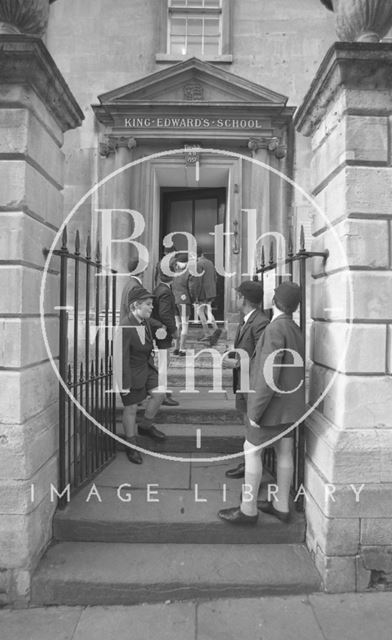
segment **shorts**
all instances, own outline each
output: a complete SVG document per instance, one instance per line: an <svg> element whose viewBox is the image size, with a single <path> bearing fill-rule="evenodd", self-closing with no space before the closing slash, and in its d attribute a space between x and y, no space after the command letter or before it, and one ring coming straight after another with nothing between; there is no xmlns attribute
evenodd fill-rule
<svg viewBox="0 0 392 640"><path fill-rule="evenodd" d="M185 308L186 320L187 318L188 320L191 314L191 308L192 308L191 304L188 304L183 303L179 304L176 304L177 314L180 318L181 320L184 312L184 306Z"/></svg>
<svg viewBox="0 0 392 640"><path fill-rule="evenodd" d="M284 433L291 425L290 423L286 424L268 427L260 427L258 428L250 426L247 419L245 422L245 437L248 442L255 446L259 446ZM289 433L280 437L289 438L294 437L294 428Z"/></svg>
<svg viewBox="0 0 392 640"><path fill-rule="evenodd" d="M121 398L124 406L129 406L133 405L138 404L144 400L149 394L149 392L158 387L158 374L154 369L149 369L148 376L145 385L141 388L134 388L130 389L128 393L121 393Z"/></svg>

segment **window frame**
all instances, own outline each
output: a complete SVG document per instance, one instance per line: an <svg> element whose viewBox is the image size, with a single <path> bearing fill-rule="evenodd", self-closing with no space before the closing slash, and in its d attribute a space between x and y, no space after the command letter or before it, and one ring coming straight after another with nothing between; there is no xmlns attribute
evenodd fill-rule
<svg viewBox="0 0 392 640"><path fill-rule="evenodd" d="M219 63L232 63L231 46L232 10L232 0L220 0L220 7L175 7L171 6L171 0L161 0L161 12L158 17L159 21L160 36L160 52L156 54L156 62L158 63L182 61L192 57L196 57L202 60ZM219 51L218 55L188 54L170 53L171 42L170 37L170 18L173 14L183 16L189 15L220 16L220 40Z"/></svg>

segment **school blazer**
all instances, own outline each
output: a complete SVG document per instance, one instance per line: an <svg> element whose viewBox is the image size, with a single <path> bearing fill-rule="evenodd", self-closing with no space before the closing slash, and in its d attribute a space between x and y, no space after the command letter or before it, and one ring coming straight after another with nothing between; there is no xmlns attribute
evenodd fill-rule
<svg viewBox="0 0 392 640"><path fill-rule="evenodd" d="M157 374L158 372L154 364L153 353L154 346L153 341L157 329L163 326L161 322L151 318L145 321L145 326L140 324L134 315L130 313L126 321L122 330L123 370L123 389L138 389L143 388L146 383L149 371L152 368Z"/></svg>
<svg viewBox="0 0 392 640"><path fill-rule="evenodd" d="M170 286L168 286L164 283L160 283L154 290L154 297L153 317L165 325L167 330L167 337L163 340L156 339L157 348L167 348L171 346L172 342L172 337L176 330L175 316L177 315L177 310L174 296Z"/></svg>
<svg viewBox="0 0 392 640"><path fill-rule="evenodd" d="M250 359L254 352L259 339L262 333L270 321L267 316L261 311L256 309L244 325L239 324L234 342L234 348L242 349L247 352ZM233 371L233 392L235 393L240 386L240 364L238 361L238 366Z"/></svg>
<svg viewBox="0 0 392 640"><path fill-rule="evenodd" d="M290 349L297 352L304 363L304 339L300 329L290 316L283 314L274 319L265 329L258 341L256 348L251 360L250 371L250 388L255 391L248 394L247 417L263 427L284 425L296 422L305 413L305 383L304 366L297 367L283 366L293 364L293 356L289 353L280 351L273 361L275 366L272 370L273 383L279 391L274 390L268 383L264 373L264 366L268 357L274 352L283 349Z"/></svg>

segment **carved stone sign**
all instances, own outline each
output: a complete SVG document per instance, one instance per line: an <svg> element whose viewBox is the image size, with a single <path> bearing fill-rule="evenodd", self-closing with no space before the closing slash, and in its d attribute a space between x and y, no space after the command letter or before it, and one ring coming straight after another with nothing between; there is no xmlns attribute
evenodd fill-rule
<svg viewBox="0 0 392 640"><path fill-rule="evenodd" d="M204 98L204 91L203 86L199 83L189 83L184 86L184 99L191 101L202 101Z"/></svg>
<svg viewBox="0 0 392 640"><path fill-rule="evenodd" d="M195 130L207 129L256 130L265 127L263 120L255 118L240 117L236 118L202 117L164 116L145 116L141 115L128 117L119 115L116 119L115 126L134 130L141 129L197 129Z"/></svg>

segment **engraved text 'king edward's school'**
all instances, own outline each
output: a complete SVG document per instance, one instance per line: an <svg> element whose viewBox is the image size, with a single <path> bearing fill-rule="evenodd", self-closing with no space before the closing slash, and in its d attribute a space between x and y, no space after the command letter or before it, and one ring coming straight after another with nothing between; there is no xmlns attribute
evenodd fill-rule
<svg viewBox="0 0 392 640"><path fill-rule="evenodd" d="M130 117L124 117L119 120L117 124L129 129L208 129L212 128L221 129L262 129L265 124L262 120L253 118L221 118L199 117L165 116L159 117L134 116Z"/></svg>

